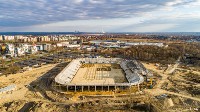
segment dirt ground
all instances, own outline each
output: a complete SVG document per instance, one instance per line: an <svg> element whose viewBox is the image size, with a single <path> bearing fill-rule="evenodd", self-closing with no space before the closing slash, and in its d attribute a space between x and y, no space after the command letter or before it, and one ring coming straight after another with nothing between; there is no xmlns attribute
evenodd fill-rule
<svg viewBox="0 0 200 112"><path fill-rule="evenodd" d="M78 111L85 111L104 112L108 111L119 112L146 111L151 107L149 103L151 103L157 107L162 107L166 111L173 112L188 111L195 112L200 110L199 105L200 105L199 88L200 87L198 79L200 75L199 71L192 71L188 69L184 69L177 65L172 67L166 70L160 68L154 63L143 63L145 67L151 71L159 77L156 80L156 85L151 89L145 89L140 92L136 93L123 93L122 97L120 93L118 95L113 92L106 93L100 96L99 93L93 93L93 95L74 93L74 95L67 94L48 88L49 80L44 80L49 77L54 77L49 74L58 74L58 69L62 70L63 67L59 68L58 64L46 65L39 68L34 68L31 70L21 73L5 76L0 76L0 88L5 87L12 84L16 84L17 89L11 92L0 94L0 112L15 111L23 112L25 111L42 112L40 111L59 112L63 112L67 111L71 112ZM120 78L125 78L124 75L120 75L121 73L120 69L114 68L110 65L94 65L93 68L94 70L79 76L76 80L77 82L81 80L89 81L92 79L86 79L87 75L90 77L93 72L97 74L91 77L96 80L94 81L102 80L106 78L112 78L112 81L116 81L120 82ZM111 71L93 71L99 68L107 68L105 67L111 68ZM157 96L165 94L168 96L163 99L156 98ZM29 84L38 85L32 90L30 90ZM108 73L104 75L98 75L102 72ZM87 68L80 68L85 70L87 72ZM173 74L168 74L172 71L173 69ZM83 71L79 71L77 72L83 73ZM36 80L40 80L39 83ZM41 83L42 80L45 83ZM116 75L117 72L119 75Z"/></svg>
<svg viewBox="0 0 200 112"><path fill-rule="evenodd" d="M0 79L1 83L0 84L1 89L3 87L9 86L7 85L15 84L16 86L16 90L15 90L11 92L0 94L0 104L5 103L3 102L13 101L21 99L26 99L28 100L25 96L28 91L29 93L29 89L26 86L30 84L33 80L34 81L40 77L55 66L56 65L52 64L50 65L46 65L39 68L34 68L31 70L23 72L24 73L11 74L6 77L7 76L1 76Z"/></svg>
<svg viewBox="0 0 200 112"><path fill-rule="evenodd" d="M155 87L152 89L148 89L144 90L146 94L152 95L152 97L155 96L166 94L172 95L175 96L180 99L187 99L192 101L190 102L198 102L199 105L200 102L200 96L199 98L200 92L200 87L199 89L200 84L198 81L198 77L200 77L200 73L197 71L192 71L187 69L183 69L179 66L177 64L173 67L169 67L171 68L166 70L159 69L159 66L154 63L146 64L148 63L143 63L144 66L148 69L159 75L161 78L162 79L158 78L156 82L157 83ZM193 105L188 105L191 107L195 109L198 108L198 105L196 107ZM171 73L172 69L173 69L174 69L173 73ZM182 106L182 110L183 109L186 107ZM178 108L181 108L181 105L179 105L180 107ZM183 106L185 104L184 102ZM189 107L186 109L187 110Z"/></svg>
<svg viewBox="0 0 200 112"><path fill-rule="evenodd" d="M123 72L121 68L115 68L110 64L87 64L90 66L85 67L81 67L78 71L76 75L73 79L71 83L80 84L108 84L123 83L127 82L127 81ZM103 68L104 69L111 69L109 70L100 70L101 69ZM99 71L97 70L98 69L99 69Z"/></svg>

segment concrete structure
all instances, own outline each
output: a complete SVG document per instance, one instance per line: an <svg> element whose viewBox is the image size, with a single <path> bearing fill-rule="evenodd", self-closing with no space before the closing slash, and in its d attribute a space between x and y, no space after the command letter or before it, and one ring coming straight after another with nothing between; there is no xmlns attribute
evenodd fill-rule
<svg viewBox="0 0 200 112"><path fill-rule="evenodd" d="M25 35L14 35L16 36L12 35L0 35L0 41L9 41L14 40L18 42L42 42L57 41L62 41L75 40L80 39L80 37L73 35L55 35L41 36Z"/></svg>
<svg viewBox="0 0 200 112"><path fill-rule="evenodd" d="M7 41L14 40L15 38L15 36L5 35L3 35L2 38L2 40Z"/></svg>
<svg viewBox="0 0 200 112"><path fill-rule="evenodd" d="M6 87L0 89L0 94L6 93L7 92L12 91L16 89L16 85L10 85Z"/></svg>
<svg viewBox="0 0 200 112"><path fill-rule="evenodd" d="M70 63L55 77L55 81L56 85L62 86L68 90L71 89L75 91L81 88L82 91L86 89L83 88L87 88L87 90L91 90L89 89L92 88L96 91L97 89L107 87L108 90L112 89L111 88L115 90L119 87L124 88L128 88L132 86L138 85L144 82L144 77L152 76L152 74L146 69L145 69L143 65L135 60L126 60L119 58L80 58L74 60ZM118 66L120 67L113 67L113 65Z"/></svg>
<svg viewBox="0 0 200 112"><path fill-rule="evenodd" d="M22 46L15 48L15 51L17 52L15 52L17 56L21 56L25 55L25 48Z"/></svg>
<svg viewBox="0 0 200 112"><path fill-rule="evenodd" d="M15 56L15 48L13 44L7 44L8 50L7 54L6 55L6 56L13 57Z"/></svg>
<svg viewBox="0 0 200 112"><path fill-rule="evenodd" d="M94 41L90 41L90 43L96 46L99 46L107 48L121 48L119 47L123 48L130 47L130 46L145 45L149 45L162 47L165 45L162 43L158 43L144 42L128 42L113 40L92 40Z"/></svg>
<svg viewBox="0 0 200 112"><path fill-rule="evenodd" d="M40 51L47 51L51 50L52 46L51 44L36 44L37 50Z"/></svg>
<svg viewBox="0 0 200 112"><path fill-rule="evenodd" d="M61 47L72 48L78 48L82 46L79 44L77 44L77 42L72 43L65 41L67 42L61 42L56 44L57 47Z"/></svg>
<svg viewBox="0 0 200 112"><path fill-rule="evenodd" d="M4 36L0 35L0 41L3 41L3 37Z"/></svg>
<svg viewBox="0 0 200 112"><path fill-rule="evenodd" d="M21 56L27 54L34 54L38 52L39 51L47 51L51 50L53 46L50 44L31 44L19 43L17 44L0 44L0 54L5 55L11 57Z"/></svg>
<svg viewBox="0 0 200 112"><path fill-rule="evenodd" d="M124 44L126 45L124 46L131 46L144 45L150 45L154 46L163 47L165 45L162 43L157 43L143 42L129 42Z"/></svg>

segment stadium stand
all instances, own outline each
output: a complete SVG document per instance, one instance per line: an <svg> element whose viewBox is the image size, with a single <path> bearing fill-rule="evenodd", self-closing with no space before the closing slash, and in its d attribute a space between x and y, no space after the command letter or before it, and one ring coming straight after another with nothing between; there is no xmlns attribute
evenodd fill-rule
<svg viewBox="0 0 200 112"><path fill-rule="evenodd" d="M127 60L119 58L79 58L74 60L65 67L55 78L55 82L61 84L66 85L64 84L69 84L72 80L76 74L80 67L87 67L89 66L88 63L93 64L97 63L101 64L105 63L118 63L123 70L128 81L130 85L134 85L142 83L144 81L144 77L142 76L148 75L152 75L142 64L135 60ZM96 78L94 77L90 77L90 75L85 75L86 78L91 79ZM90 74L90 72L95 70L95 69L90 71L89 70L87 74ZM97 76L97 78L101 79L101 78Z"/></svg>

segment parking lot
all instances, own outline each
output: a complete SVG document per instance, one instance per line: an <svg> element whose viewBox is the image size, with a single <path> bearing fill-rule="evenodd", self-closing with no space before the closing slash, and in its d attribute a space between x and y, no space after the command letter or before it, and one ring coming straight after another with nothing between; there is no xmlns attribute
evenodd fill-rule
<svg viewBox="0 0 200 112"><path fill-rule="evenodd" d="M14 63L15 66L19 66L20 68L31 67L40 67L41 65L50 64L54 63L61 62L68 58L72 58L72 55L74 59L75 56L73 54L61 52L62 53L52 54L47 56L43 56L36 58L26 60Z"/></svg>
<svg viewBox="0 0 200 112"><path fill-rule="evenodd" d="M73 52L58 52L60 53L50 54L46 56L43 56L35 58L25 60L17 62L14 63L14 66L17 66L23 69L27 68L28 67L39 67L46 64L50 64L63 62L68 59L73 59L87 57L91 57L90 54L82 54L75 52L71 53Z"/></svg>

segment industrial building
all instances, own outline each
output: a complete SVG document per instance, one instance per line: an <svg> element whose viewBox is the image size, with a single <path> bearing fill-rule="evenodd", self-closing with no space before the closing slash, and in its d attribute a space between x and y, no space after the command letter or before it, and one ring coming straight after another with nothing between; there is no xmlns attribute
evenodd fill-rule
<svg viewBox="0 0 200 112"><path fill-rule="evenodd" d="M88 42L91 44L97 46L99 46L107 48L125 48L133 46L143 45L156 46L160 47L164 47L164 44L162 43L156 42L158 43L146 42L129 42L114 40L93 40Z"/></svg>

